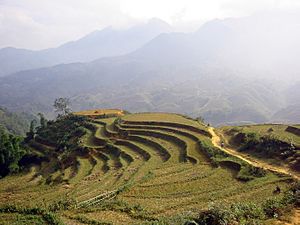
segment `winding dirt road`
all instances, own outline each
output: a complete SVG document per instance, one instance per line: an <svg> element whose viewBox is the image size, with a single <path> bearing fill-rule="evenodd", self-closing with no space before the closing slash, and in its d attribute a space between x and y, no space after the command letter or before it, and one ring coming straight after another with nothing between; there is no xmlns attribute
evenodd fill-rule
<svg viewBox="0 0 300 225"><path fill-rule="evenodd" d="M209 127L208 130L209 132L212 136L212 142L214 146L231 155L233 155L238 158L256 167L258 167L274 172L283 174L288 175L294 178L295 179L300 180L300 175L288 169L281 166L275 166L261 160L259 160L248 155L244 153L239 152L231 148L226 147L222 147L220 143L221 143L221 137L217 135L213 127Z"/></svg>
<svg viewBox="0 0 300 225"><path fill-rule="evenodd" d="M294 211L294 215L292 217L290 222L283 224L286 225L300 225L300 209L297 209Z"/></svg>
<svg viewBox="0 0 300 225"><path fill-rule="evenodd" d="M292 176L295 180L300 180L300 178L299 174L295 174L295 172L292 172L286 168L272 165L260 160L254 158L246 154L237 151L231 148L221 146L221 141L222 141L221 137L216 134L213 127L209 127L208 130L209 132L212 136L212 142L214 146L231 155L233 155L238 158L254 166L263 168L270 171L287 175ZM293 214L290 219L292 221L288 222L279 221L278 225L280 224L283 225L300 225L300 209L295 209L294 213Z"/></svg>

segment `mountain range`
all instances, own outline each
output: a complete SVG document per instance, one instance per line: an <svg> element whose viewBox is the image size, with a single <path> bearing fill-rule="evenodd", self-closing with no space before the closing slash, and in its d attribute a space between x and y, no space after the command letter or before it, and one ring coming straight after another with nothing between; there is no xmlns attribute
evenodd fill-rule
<svg viewBox="0 0 300 225"><path fill-rule="evenodd" d="M57 48L34 52L26 50L8 49L0 49L0 59L6 58L13 66L2 60L0 66L3 76L0 80L0 104L13 111L44 112L49 116L53 115L52 104L56 97L70 97L74 111L100 107L111 108L122 108L133 112L150 111L169 111L181 113L196 117L201 116L214 125L227 124L278 122L287 122L300 123L299 108L299 83L295 83L299 78L300 64L296 62L300 57L300 31L298 22L299 16L292 14L257 14L249 17L211 21L201 26L197 31L190 33L174 33L169 25L157 20L152 20L147 24L121 31L116 31L110 28L95 32L77 41L68 43Z"/></svg>
<svg viewBox="0 0 300 225"><path fill-rule="evenodd" d="M95 31L75 41L68 42L56 48L47 49L38 51L34 51L23 49L18 49L10 47L1 49L0 52L0 76L4 76L19 71L51 66L64 63L83 62L88 62L103 57L110 57L125 54L134 51L158 35L165 32L171 32L172 29L170 25L158 19L151 19L145 24L137 25L126 30L115 30L110 27Z"/></svg>

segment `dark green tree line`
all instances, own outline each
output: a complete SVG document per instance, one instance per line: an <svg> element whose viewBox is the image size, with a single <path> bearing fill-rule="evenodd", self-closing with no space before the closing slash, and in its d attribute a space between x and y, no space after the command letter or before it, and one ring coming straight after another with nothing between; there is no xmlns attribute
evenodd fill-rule
<svg viewBox="0 0 300 225"><path fill-rule="evenodd" d="M22 138L8 133L2 128L0 126L0 177L3 177L10 173L16 172L20 169L18 163L23 156L24 156L26 152L21 146Z"/></svg>

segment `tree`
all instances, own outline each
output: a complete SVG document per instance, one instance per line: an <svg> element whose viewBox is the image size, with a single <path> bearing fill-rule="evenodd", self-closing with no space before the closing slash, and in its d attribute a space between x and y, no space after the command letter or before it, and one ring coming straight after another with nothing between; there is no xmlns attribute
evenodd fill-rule
<svg viewBox="0 0 300 225"><path fill-rule="evenodd" d="M27 143L28 142L33 139L34 139L36 125L37 123L37 122L35 119L31 121L30 126L30 130L26 133L26 137L24 141Z"/></svg>
<svg viewBox="0 0 300 225"><path fill-rule="evenodd" d="M70 100L67 98L59 98L55 99L54 105L53 105L55 109L56 112L58 112L58 116L64 116L70 113L71 111L70 104Z"/></svg>
<svg viewBox="0 0 300 225"><path fill-rule="evenodd" d="M202 116L198 116L196 119L198 122L203 123L205 122L204 118Z"/></svg>
<svg viewBox="0 0 300 225"><path fill-rule="evenodd" d="M0 128L0 177L6 176L8 174L12 172L16 172L20 169L18 163L22 157L23 157L26 152L21 148L21 143L22 139L19 137L8 133L4 130Z"/></svg>
<svg viewBox="0 0 300 225"><path fill-rule="evenodd" d="M47 125L47 121L45 117L42 113L38 113L38 115L40 118L40 126L42 129L46 127Z"/></svg>

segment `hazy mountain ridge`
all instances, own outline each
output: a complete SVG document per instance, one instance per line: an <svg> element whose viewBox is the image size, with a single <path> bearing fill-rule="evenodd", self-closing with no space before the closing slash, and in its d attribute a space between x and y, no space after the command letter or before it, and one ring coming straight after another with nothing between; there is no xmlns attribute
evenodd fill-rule
<svg viewBox="0 0 300 225"><path fill-rule="evenodd" d="M113 108L123 108L130 111L170 111L197 116L201 115L214 124L247 122L260 123L272 121L275 113L295 103L299 97L299 92L288 94L293 89L297 89L289 81L296 74L297 66L289 67L290 62L280 61L281 56L275 53L284 47L282 40L280 46L272 51L273 57L268 61L267 53L270 46L274 46L268 39L260 38L266 35L270 31L262 29L268 24L272 24L273 17L269 17L271 21L251 26L257 19L249 17L240 19L214 20L204 25L197 31L193 33L177 33L161 34L134 52L122 56L102 58L88 63L77 63L21 72L0 79L0 104L14 110L23 110L51 112L53 99L63 96L72 98L74 110L104 107ZM250 32L258 31L246 40L244 35L245 31ZM286 80L279 82L269 77L284 76ZM299 118L293 116L285 121L298 123ZM297 43L293 42L288 44L295 47L294 53L300 52ZM295 29L293 24L286 29L291 33ZM280 32L282 24L277 28L269 29ZM260 40L260 45L255 47L256 40ZM263 48L263 43L267 44L269 48ZM268 68L272 63L275 68ZM295 38L299 34L295 30ZM282 73L282 69L286 69L286 73ZM274 60L280 60L275 65ZM253 57L256 51L257 58Z"/></svg>
<svg viewBox="0 0 300 225"><path fill-rule="evenodd" d="M0 77L23 70L28 70L43 67L47 67L62 63L85 62L91 61L103 57L117 56L131 52L137 49L147 42L154 38L161 33L171 32L172 27L166 23L158 19L151 19L148 23L135 26L126 30L115 30L109 27L91 33L75 41L71 41L56 48L47 49L38 51L33 51L24 49L8 48L0 49Z"/></svg>
<svg viewBox="0 0 300 225"><path fill-rule="evenodd" d="M202 69L193 68L193 73L188 73L188 69L177 70L169 67L160 67L155 70L145 70L147 64L142 66L143 70L138 66L129 68L122 61L119 66L115 62L113 67L105 68L105 64L99 68L92 64L76 64L64 65L46 69L24 72L7 77L0 91L2 97L0 102L15 110L26 110L33 109L32 102L38 111L51 112L53 100L60 96L70 96L75 110L100 107L111 108L120 107L130 111L171 111L197 116L202 115L208 120L216 124L233 121L244 121L263 122L268 120L268 115L274 110L278 110L281 103L274 93L276 91L267 84L263 85L239 78L231 74L224 78L217 70L204 73ZM190 81L184 81L186 77L179 76L184 73L190 77ZM159 77L149 77L148 74L158 74ZM26 83L18 78L22 75L27 81ZM257 96L258 92L263 93L264 98ZM201 75L201 79L195 78L197 73ZM137 74L134 78L129 79L131 74ZM18 90L11 94L11 88ZM228 89L228 82L232 87Z"/></svg>
<svg viewBox="0 0 300 225"><path fill-rule="evenodd" d="M272 120L273 121L281 123L290 123L290 124L294 122L299 123L300 123L300 104L296 104L294 105L290 105L287 107L280 110L273 115Z"/></svg>

